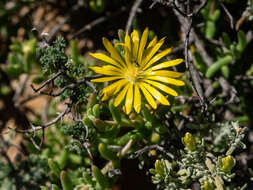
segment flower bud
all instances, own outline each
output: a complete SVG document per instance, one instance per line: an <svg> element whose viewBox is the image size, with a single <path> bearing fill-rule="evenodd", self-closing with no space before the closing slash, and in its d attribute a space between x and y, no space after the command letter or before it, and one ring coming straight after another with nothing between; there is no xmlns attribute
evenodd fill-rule
<svg viewBox="0 0 253 190"><path fill-rule="evenodd" d="M151 156L157 156L157 154L156 150L152 149L154 150L150 150L149 153Z"/></svg>
<svg viewBox="0 0 253 190"><path fill-rule="evenodd" d="M235 163L235 159L231 156L230 155L226 157L223 159L223 160L221 168L222 171L228 173L226 172L230 172L233 167L234 167L236 162Z"/></svg>
<svg viewBox="0 0 253 190"><path fill-rule="evenodd" d="M155 168L156 172L160 175L163 175L164 173L164 167L163 163L159 160L156 160L155 164Z"/></svg>
<svg viewBox="0 0 253 190"><path fill-rule="evenodd" d="M187 132L184 137L183 140L184 143L187 149L191 150L189 151L194 151L196 148L196 141L194 136L191 136L193 135Z"/></svg>
<svg viewBox="0 0 253 190"><path fill-rule="evenodd" d="M150 141L153 143L158 144L160 141L160 135L158 133L154 132L153 132L150 137Z"/></svg>
<svg viewBox="0 0 253 190"><path fill-rule="evenodd" d="M95 104L92 109L93 115L97 118L99 118L100 114L100 108L99 104Z"/></svg>

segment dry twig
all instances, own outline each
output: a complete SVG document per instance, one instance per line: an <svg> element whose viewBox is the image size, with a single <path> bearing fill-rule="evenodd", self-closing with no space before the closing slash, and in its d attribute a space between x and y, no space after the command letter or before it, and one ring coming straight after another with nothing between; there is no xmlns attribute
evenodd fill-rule
<svg viewBox="0 0 253 190"><path fill-rule="evenodd" d="M101 17L97 19L96 19L88 24L84 26L78 31L73 35L72 39L77 37L83 33L87 31L92 29L93 27L106 21L110 19L111 18L115 17L124 12L129 8L125 7L121 7L119 10L114 13L108 12L104 14L106 15Z"/></svg>
<svg viewBox="0 0 253 190"><path fill-rule="evenodd" d="M131 9L127 23L126 28L127 31L130 31L133 21L134 18L138 10L138 9L140 6L143 0L136 0Z"/></svg>

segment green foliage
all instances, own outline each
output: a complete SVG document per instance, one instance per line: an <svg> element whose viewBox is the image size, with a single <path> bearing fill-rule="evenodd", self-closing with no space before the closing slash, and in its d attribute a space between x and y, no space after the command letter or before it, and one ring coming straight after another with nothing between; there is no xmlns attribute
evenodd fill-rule
<svg viewBox="0 0 253 190"><path fill-rule="evenodd" d="M235 165L235 159L231 156L226 156L226 152L224 150L217 158L209 149L209 144L204 141L204 139L198 138L198 141L193 140L193 135L186 133L183 139L185 146L185 151L180 151L180 155L174 157L177 158L172 161L162 159L155 162L155 168L150 170L152 174L152 179L154 184L159 184L160 188L163 189L173 190L174 189L184 189L188 190L192 181L197 181L200 183L203 190L211 190L215 188L220 189L231 189L235 188L233 185L224 187L224 181L231 182L235 175L235 174L231 172L232 169ZM232 128L236 123L227 124L226 125ZM230 146L225 148L229 151ZM225 156L223 160L221 156Z"/></svg>
<svg viewBox="0 0 253 190"><path fill-rule="evenodd" d="M64 39L60 37L55 41L54 45L49 47L45 49L41 48L38 51L38 53L41 54L40 59L40 63L42 64L43 70L45 73L50 74L57 72L66 68L66 66L68 59L65 53L66 44Z"/></svg>
<svg viewBox="0 0 253 190"><path fill-rule="evenodd" d="M71 180L67 173L64 171L62 171L61 174L61 182L63 189L64 190L72 190L73 189L73 185Z"/></svg>
<svg viewBox="0 0 253 190"><path fill-rule="evenodd" d="M105 190L109 188L109 182L107 178L102 173L96 166L92 166L92 173L96 180L98 185L97 188L103 190Z"/></svg>
<svg viewBox="0 0 253 190"><path fill-rule="evenodd" d="M0 157L0 179L1 183L0 185L0 189L5 189L16 190L18 189L27 188L36 190L40 190L39 186L49 180L48 173L49 169L47 163L46 158L41 155L31 154L25 159L21 159L21 155L17 155L15 159L16 159L16 163L14 164L10 164L6 163L6 159L5 161L6 156ZM3 146L8 146L8 142L1 142L0 147L3 148Z"/></svg>
<svg viewBox="0 0 253 190"><path fill-rule="evenodd" d="M215 62L207 69L206 73L206 77L209 78L213 77L216 72L220 70L225 78L228 78L229 76L229 69L228 64L230 64L234 61L240 59L242 53L246 46L246 37L244 32L243 31L239 31L237 34L238 41L237 43L235 42L231 43L231 41L227 34L225 33L223 33L223 39L226 45L227 49L224 51L220 49L217 50L221 52L216 62Z"/></svg>
<svg viewBox="0 0 253 190"><path fill-rule="evenodd" d="M16 77L17 77L23 73L30 73L33 65L36 63L36 55L35 57L36 47L37 41L34 39L30 40L25 42L26 43L21 43L16 40L15 39L13 43L10 47L10 48L12 51L12 52L8 54L8 59L9 63L7 67L6 66L5 71L9 76Z"/></svg>
<svg viewBox="0 0 253 190"><path fill-rule="evenodd" d="M216 28L216 23L220 17L221 11L220 13L220 9L217 8L216 1L208 1L208 5L203 9L201 11L202 15L205 20L206 21L204 31L205 29L205 37L209 39L213 39L215 35L217 29Z"/></svg>

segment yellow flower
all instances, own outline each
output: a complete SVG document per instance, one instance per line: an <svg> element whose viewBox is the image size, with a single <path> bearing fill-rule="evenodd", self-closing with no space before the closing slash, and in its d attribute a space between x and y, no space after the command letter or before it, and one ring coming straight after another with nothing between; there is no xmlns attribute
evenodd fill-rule
<svg viewBox="0 0 253 190"><path fill-rule="evenodd" d="M125 103L126 113L129 114L133 106L136 112L139 113L141 109L141 92L154 110L158 107L154 99L164 105L170 105L169 101L166 98L160 91L162 91L173 96L178 96L177 92L164 84L170 84L178 86L184 85L184 82L173 78L181 77L181 73L167 70L165 68L177 65L183 62L183 59L177 59L163 62L158 64L157 62L169 53L171 52L171 48L166 49L158 53L157 52L164 42L165 38L157 41L157 37L147 44L148 32L149 34L148 28L146 28L140 39L138 33L135 29L130 36L126 32L124 43L119 43L113 46L107 38L103 38L103 43L107 51L110 53L111 57L101 53L90 53L90 55L107 63L107 65L99 67L90 67L94 72L105 75L105 76L101 78L90 80L93 82L104 82L113 81L109 86L105 87L102 91L103 96L102 100L106 100L109 97L115 95L114 106L118 106L123 100L125 97ZM124 52L124 56L123 58L116 49L117 45L123 46Z"/></svg>

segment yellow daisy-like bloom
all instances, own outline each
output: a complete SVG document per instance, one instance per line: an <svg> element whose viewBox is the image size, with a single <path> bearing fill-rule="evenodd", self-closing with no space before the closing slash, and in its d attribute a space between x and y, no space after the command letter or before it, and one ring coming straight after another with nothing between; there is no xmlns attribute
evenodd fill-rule
<svg viewBox="0 0 253 190"><path fill-rule="evenodd" d="M122 45L124 48L124 57L122 57L113 45L105 38L103 38L103 43L107 51L110 53L111 57L101 53L89 53L92 56L109 64L108 65L97 67L90 67L94 72L105 75L105 76L101 78L90 80L93 82L104 82L113 81L113 83L106 87L102 91L103 96L102 100L106 100L109 97L115 95L114 106L118 106L123 100L125 97L125 103L126 113L130 114L133 105L135 111L139 113L141 109L141 92L153 109L157 109L157 105L154 99L164 105L170 105L169 101L166 98L160 91L162 91L173 96L178 96L177 92L164 84L170 84L178 86L184 85L184 82L173 78L181 77L181 73L173 71L165 70L165 68L177 65L183 62L183 59L177 59L159 63L156 63L169 53L171 52L171 48L166 49L158 53L157 52L164 42L165 38L157 41L157 37L147 44L148 33L150 33L146 27L140 39L137 30L133 31L130 36L126 32L124 43L120 43L115 45Z"/></svg>

